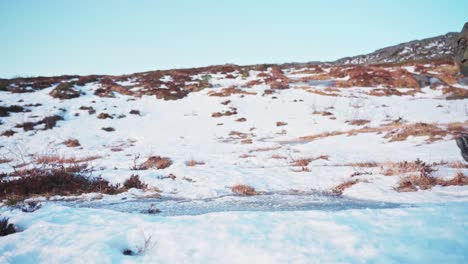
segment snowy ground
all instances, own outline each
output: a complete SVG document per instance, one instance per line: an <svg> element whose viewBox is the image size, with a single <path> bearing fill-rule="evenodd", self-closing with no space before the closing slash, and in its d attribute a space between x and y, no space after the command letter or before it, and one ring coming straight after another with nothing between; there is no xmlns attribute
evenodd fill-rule
<svg viewBox="0 0 468 264"><path fill-rule="evenodd" d="M92 174L120 184L132 174L138 174L144 182L159 189L163 197L190 199L214 198L232 194L231 187L237 184L246 184L261 192L274 193L303 193L326 192L349 179L354 172L367 172L356 177L362 181L343 191L345 198L416 205L393 208L326 210L286 211L215 211L207 214L168 216L149 215L98 208L75 208L63 204L47 203L35 213L24 213L4 207L0 211L25 231L0 238L0 262L13 263L83 263L145 262L174 263L240 263L251 262L274 263L347 262L420 263L467 263L468 186L435 187L431 189L402 193L394 189L402 175L384 176L379 168L357 168L349 164L360 162L389 162L421 160L427 162L462 163L461 155L451 135L430 143L427 137L410 137L406 140L391 142L380 133L330 136L311 141L299 139L324 132L347 131L360 128L345 121L368 120L367 127L379 127L399 118L409 124L424 122L444 126L450 123L467 121L468 100L445 100L440 90L425 87L414 96L371 96L364 92L370 88L358 87L340 89L339 96L325 96L308 90L325 91L330 82L293 82L291 88L263 96L269 86L261 84L243 90L253 94L235 94L225 97L208 96L221 88L211 88L191 93L183 99L171 101L158 100L151 96L135 97L117 94L115 98L104 98L93 95L96 83L79 88L85 95L69 100L54 99L49 94L53 87L30 93L17 94L1 92L1 105L43 104L30 108L32 112L15 114L2 118L2 131L21 123L56 114L64 117L53 130L20 131L10 137L0 137L0 154L6 158L28 158L28 154L53 154L78 157L101 156L90 163L96 170ZM163 170L131 171L135 156L140 156L139 163L153 155L169 157L174 164ZM210 81L214 87L240 86L256 78L254 71L249 78L228 79L215 75ZM451 179L457 172L468 173L468 169L442 165L437 167L436 177ZM123 256L122 251L125 247L137 251L145 237L151 236L152 244L141 256ZM146 195L140 191L133 190L115 197L105 196L102 201L117 201ZM298 159L315 158L325 154L329 158L314 160L303 168L291 165ZM212 117L212 113L228 111L232 106L238 110L234 116ZM82 147L68 148L61 143L70 138L78 139ZM78 108L91 105L97 112L93 116ZM101 112L109 113L114 119L96 119ZM190 159L205 163L191 167L185 165ZM2 163L0 169L5 172L11 171L11 164ZM102 131L101 127L114 127L114 132ZM139 110L141 115L128 114L131 109ZM324 111L333 113L329 115L316 114ZM304 76L289 74L291 79ZM277 122L286 122L285 126L277 126ZM171 174L176 175L175 179L164 177ZM84 195L84 199L98 196Z"/></svg>

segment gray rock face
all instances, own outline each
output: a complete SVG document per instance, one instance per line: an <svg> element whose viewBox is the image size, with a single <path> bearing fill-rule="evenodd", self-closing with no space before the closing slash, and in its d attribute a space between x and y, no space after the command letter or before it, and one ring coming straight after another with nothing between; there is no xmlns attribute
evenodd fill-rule
<svg viewBox="0 0 468 264"><path fill-rule="evenodd" d="M391 63L399 63L411 61L424 61L441 59L445 59L451 61L455 53L459 33L447 33L447 34L435 37L412 41L380 49L368 54L351 57L345 57L334 62L340 64L368 64Z"/></svg>
<svg viewBox="0 0 468 264"><path fill-rule="evenodd" d="M454 57L456 63L459 67L462 74L468 77L468 21L464 26L457 40L457 45Z"/></svg>

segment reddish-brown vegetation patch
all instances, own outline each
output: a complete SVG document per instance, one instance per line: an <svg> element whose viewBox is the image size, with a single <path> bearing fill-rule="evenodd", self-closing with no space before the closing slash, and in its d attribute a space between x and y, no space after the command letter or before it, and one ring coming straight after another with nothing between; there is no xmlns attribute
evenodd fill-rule
<svg viewBox="0 0 468 264"><path fill-rule="evenodd" d="M370 123L370 120L360 119L353 119L355 120L348 121L350 125L362 126L363 125Z"/></svg>
<svg viewBox="0 0 468 264"><path fill-rule="evenodd" d="M414 191L431 189L432 187L437 185L444 186L461 186L468 185L468 177L463 174L462 172L458 172L453 178L449 180L445 180L434 177L430 174L434 171L429 167L422 167L419 173L402 178L395 189L399 192L414 192Z"/></svg>
<svg viewBox="0 0 468 264"><path fill-rule="evenodd" d="M139 170L158 169L164 169L172 165L172 162L170 158L166 157L155 156L151 156L144 162L135 169Z"/></svg>
<svg viewBox="0 0 468 264"><path fill-rule="evenodd" d="M103 112L99 114L98 114L97 118L100 119L113 119L113 117L107 113Z"/></svg>
<svg viewBox="0 0 468 264"><path fill-rule="evenodd" d="M210 96L212 96L225 97L230 96L233 94L253 95L254 95L258 94L254 92L248 92L241 89L235 86L231 86L231 87L221 89L221 91L211 91L207 94Z"/></svg>
<svg viewBox="0 0 468 264"><path fill-rule="evenodd" d="M10 130L3 131L1 135L1 136L10 137L14 135L14 134L18 132L15 131L10 129Z"/></svg>
<svg viewBox="0 0 468 264"><path fill-rule="evenodd" d="M80 91L74 88L74 82L63 82L65 83L61 83L49 93L49 95L55 98L62 99L60 100L71 99L76 98L80 96Z"/></svg>
<svg viewBox="0 0 468 264"><path fill-rule="evenodd" d="M201 161L197 161L192 159L188 161L187 160L185 164L187 164L185 165L191 167L195 166L200 165L205 165L205 162Z"/></svg>
<svg viewBox="0 0 468 264"><path fill-rule="evenodd" d="M68 147L78 147L82 145L80 144L79 140L70 138L70 139L65 140L62 144L63 144Z"/></svg>
<svg viewBox="0 0 468 264"><path fill-rule="evenodd" d="M143 183L140 179L139 176L140 175L132 175L123 183L123 187L127 189L135 188L138 189L147 189L148 185Z"/></svg>
<svg viewBox="0 0 468 264"><path fill-rule="evenodd" d="M326 111L315 111L311 114L326 116L330 116L334 114L333 113Z"/></svg>
<svg viewBox="0 0 468 264"><path fill-rule="evenodd" d="M288 123L281 121L277 121L276 124L277 127L282 126L286 126Z"/></svg>
<svg viewBox="0 0 468 264"><path fill-rule="evenodd" d="M17 105L13 105L9 106L0 106L0 117L6 117L10 115L10 113L17 113L26 112L30 112L30 110L21 106Z"/></svg>
<svg viewBox="0 0 468 264"><path fill-rule="evenodd" d="M345 190L360 182L362 182L362 180L356 179L352 179L354 180L350 180L338 185L331 190L332 194L338 195L342 195Z"/></svg>
<svg viewBox="0 0 468 264"><path fill-rule="evenodd" d="M246 185L236 185L231 187L231 191L236 194L244 196L251 196L256 195L259 193L253 187Z"/></svg>

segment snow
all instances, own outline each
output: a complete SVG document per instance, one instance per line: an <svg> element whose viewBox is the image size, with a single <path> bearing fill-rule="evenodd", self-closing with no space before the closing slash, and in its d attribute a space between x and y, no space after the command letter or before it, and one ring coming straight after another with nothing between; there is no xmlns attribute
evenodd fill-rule
<svg viewBox="0 0 468 264"><path fill-rule="evenodd" d="M466 262L468 245L466 234L468 186L435 187L410 193L401 193L394 190L401 176L384 176L379 168L363 168L372 174L350 177L356 170L350 163L370 161L379 163L417 160L452 163L463 161L458 149L450 136L428 144L427 137L410 137L405 141L391 142L380 133L345 134L309 141L298 138L322 133L358 129L347 121L358 119L369 120L368 127L378 127L400 118L409 124L421 122L443 125L467 121L467 100L444 100L441 90L425 87L413 96L372 96L365 94L373 87L355 87L340 89L337 96L325 96L307 90L325 91L332 86L335 80L327 80L292 83L291 88L263 96L268 85L262 84L247 88L245 83L258 79L258 71L250 71L250 77L229 79L222 73L211 74L211 88L191 93L181 100L167 101L144 95L138 98L118 94L113 98L103 98L92 95L98 84L76 87L86 94L71 100L59 100L48 96L53 87L30 93L16 94L1 92L1 105L42 103L30 112L15 114L2 118L1 132L12 127L18 133L11 137L0 137L0 157L29 159L28 154L57 154L76 157L101 156L89 164L96 169L92 176L101 176L113 183L123 183L131 174L138 174L144 183L161 190L162 197L202 203L208 199L221 199L221 203L206 212L168 215L148 215L133 211L111 210L107 207L83 208L71 201L119 204L156 194L135 189L115 196L88 194L60 202L64 197L38 198L44 203L41 209L31 214L1 206L1 215L8 217L24 231L0 238L0 263L92 263L137 262L184 263L236 263L255 262L264 263L357 262L410 263L433 262L456 263ZM397 207L368 209L348 207L337 210L307 209L282 211L271 201L263 202L269 210L229 210L231 199L241 199L232 195L231 186L245 184L267 194L285 194L298 193L304 196L328 192L336 186L352 179L364 180L345 190L343 196L351 201L360 200L375 203L397 203ZM168 157L174 162L170 167L160 170L132 171L133 160L139 154L141 163L152 154ZM53 130L25 132L13 126L28 121L35 121L54 114L62 115L66 121L59 121ZM142 256L124 256L122 249L138 250L146 237L151 236L154 243ZM459 171L468 174L468 169L440 165L435 177L449 179ZM208 96L210 92L231 86L253 94L235 94L225 97ZM291 165L296 159L317 157L327 155L329 160L320 159L310 162L305 171ZM245 132L253 144L241 144L239 139L229 134L233 131ZM213 118L212 113L226 111L235 106L238 115ZM69 138L77 138L82 147L68 148L60 143ZM293 81L311 74L294 74L307 68L285 70ZM93 116L78 108L91 105L97 112ZM97 119L96 115L103 112L113 115L114 119ZM192 159L206 164L190 167L184 164ZM0 171L7 172L13 170L9 164L0 164ZM316 115L315 111L330 111L332 116ZM101 127L114 127L115 132L104 132ZM134 85L135 80L130 79L120 85ZM173 77L164 76L160 81L171 82ZM141 115L128 114L133 109L140 111ZM170 174L177 175L174 180L164 177ZM406 66L407 71L414 72L414 66ZM286 126L277 126L278 121L287 122ZM245 122L236 122L239 117L247 118ZM231 101L227 106L220 103L227 100Z"/></svg>
<svg viewBox="0 0 468 264"><path fill-rule="evenodd" d="M467 260L468 237L464 235L468 219L466 203L449 203L409 208L366 210L268 212L222 212L191 216L166 217L123 213L107 210L81 209L52 205L48 205L34 213L24 213L17 211L9 211L4 213L15 221L24 231L0 239L1 263L98 263L151 263L244 263L248 262L265 263L283 263L287 262L302 263L318 262L325 263L356 263L368 262L391 263L463 263ZM126 256L121 253L125 249L138 250L150 236L151 240L143 254L138 256Z"/></svg>

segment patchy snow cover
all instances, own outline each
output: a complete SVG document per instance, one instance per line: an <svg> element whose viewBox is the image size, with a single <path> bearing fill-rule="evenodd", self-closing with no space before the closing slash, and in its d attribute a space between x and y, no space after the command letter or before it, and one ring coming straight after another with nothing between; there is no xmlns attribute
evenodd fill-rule
<svg viewBox="0 0 468 264"><path fill-rule="evenodd" d="M165 101L146 95L136 97L114 93L115 98L99 97L92 93L100 87L95 82L76 88L84 95L70 100L53 99L49 94L56 86L29 93L1 93L1 105L43 104L29 108L32 112L16 113L2 118L1 132L13 128L17 133L10 137L0 136L0 157L7 159L30 159L29 154L54 154L77 157L100 156L89 163L95 170L92 176L100 176L113 183L123 183L131 174L138 174L144 183L160 190L162 196L174 199L210 199L232 195L231 186L244 184L266 193L313 193L328 192L344 182L357 179L361 181L343 191L343 196L352 199L399 203L416 207L360 209L333 211L223 212L186 216L156 216L99 209L76 208L52 203L33 213L24 213L4 207L0 211L25 231L0 239L0 262L13 263L113 262L210 263L218 262L229 263L262 262L274 263L347 262L466 262L468 245L464 233L467 221L468 186L439 186L415 192L398 192L394 189L403 175L385 176L380 167L361 168L352 164L367 162L378 163L419 160L438 163L434 177L450 179L458 172L468 174L467 166L458 168L450 165L463 161L451 134L432 141L426 136L411 136L399 142L384 137L391 129L384 127L395 121L410 124L421 122L445 127L458 121L466 129L468 105L466 99L446 101L440 88L423 87L413 95L374 96L367 94L372 87L333 88L336 80L346 81L350 77L322 80L302 80L317 74L305 73L307 68L283 70L290 80L289 89L269 91L271 87L258 74L272 73L270 67L265 72L251 70L243 78L237 70L230 79L223 73L211 74L209 80L211 87L190 93L182 99ZM88 194L74 199L118 202L124 200L139 199L152 193L133 189L115 196ZM54 129L24 131L16 125L29 121L36 122L51 114L64 117ZM130 167L155 155L169 157L174 164L166 168L134 171ZM151 236L154 243L142 256L124 256L122 249L138 250L146 236ZM235 93L218 96L211 94L232 86L238 89ZM81 146L72 148L61 144L69 138L77 139ZM383 127L388 130L368 132L351 132L366 127L375 128ZM12 172L12 163L0 163L0 172ZM302 138L332 132L341 133L308 140ZM214 112L223 113L235 109L236 114L213 117ZM293 166L300 159L311 159L306 165ZM195 166L185 165L190 159L202 163ZM119 85L136 85L135 80L131 79ZM99 113L106 113L112 118L98 119ZM81 107L92 107L96 113L90 114ZM199 74L191 80L202 80L206 74ZM364 125L351 124L354 119L364 121ZM160 81L171 82L172 76L164 76ZM112 127L116 131L104 132L103 127ZM323 95L333 89L336 96ZM415 72L415 66L407 66L409 72ZM247 83L259 80L256 84L247 87ZM401 92L408 92L408 88L397 88ZM59 200L63 197L53 197L49 200ZM462 90L468 87L455 85Z"/></svg>

